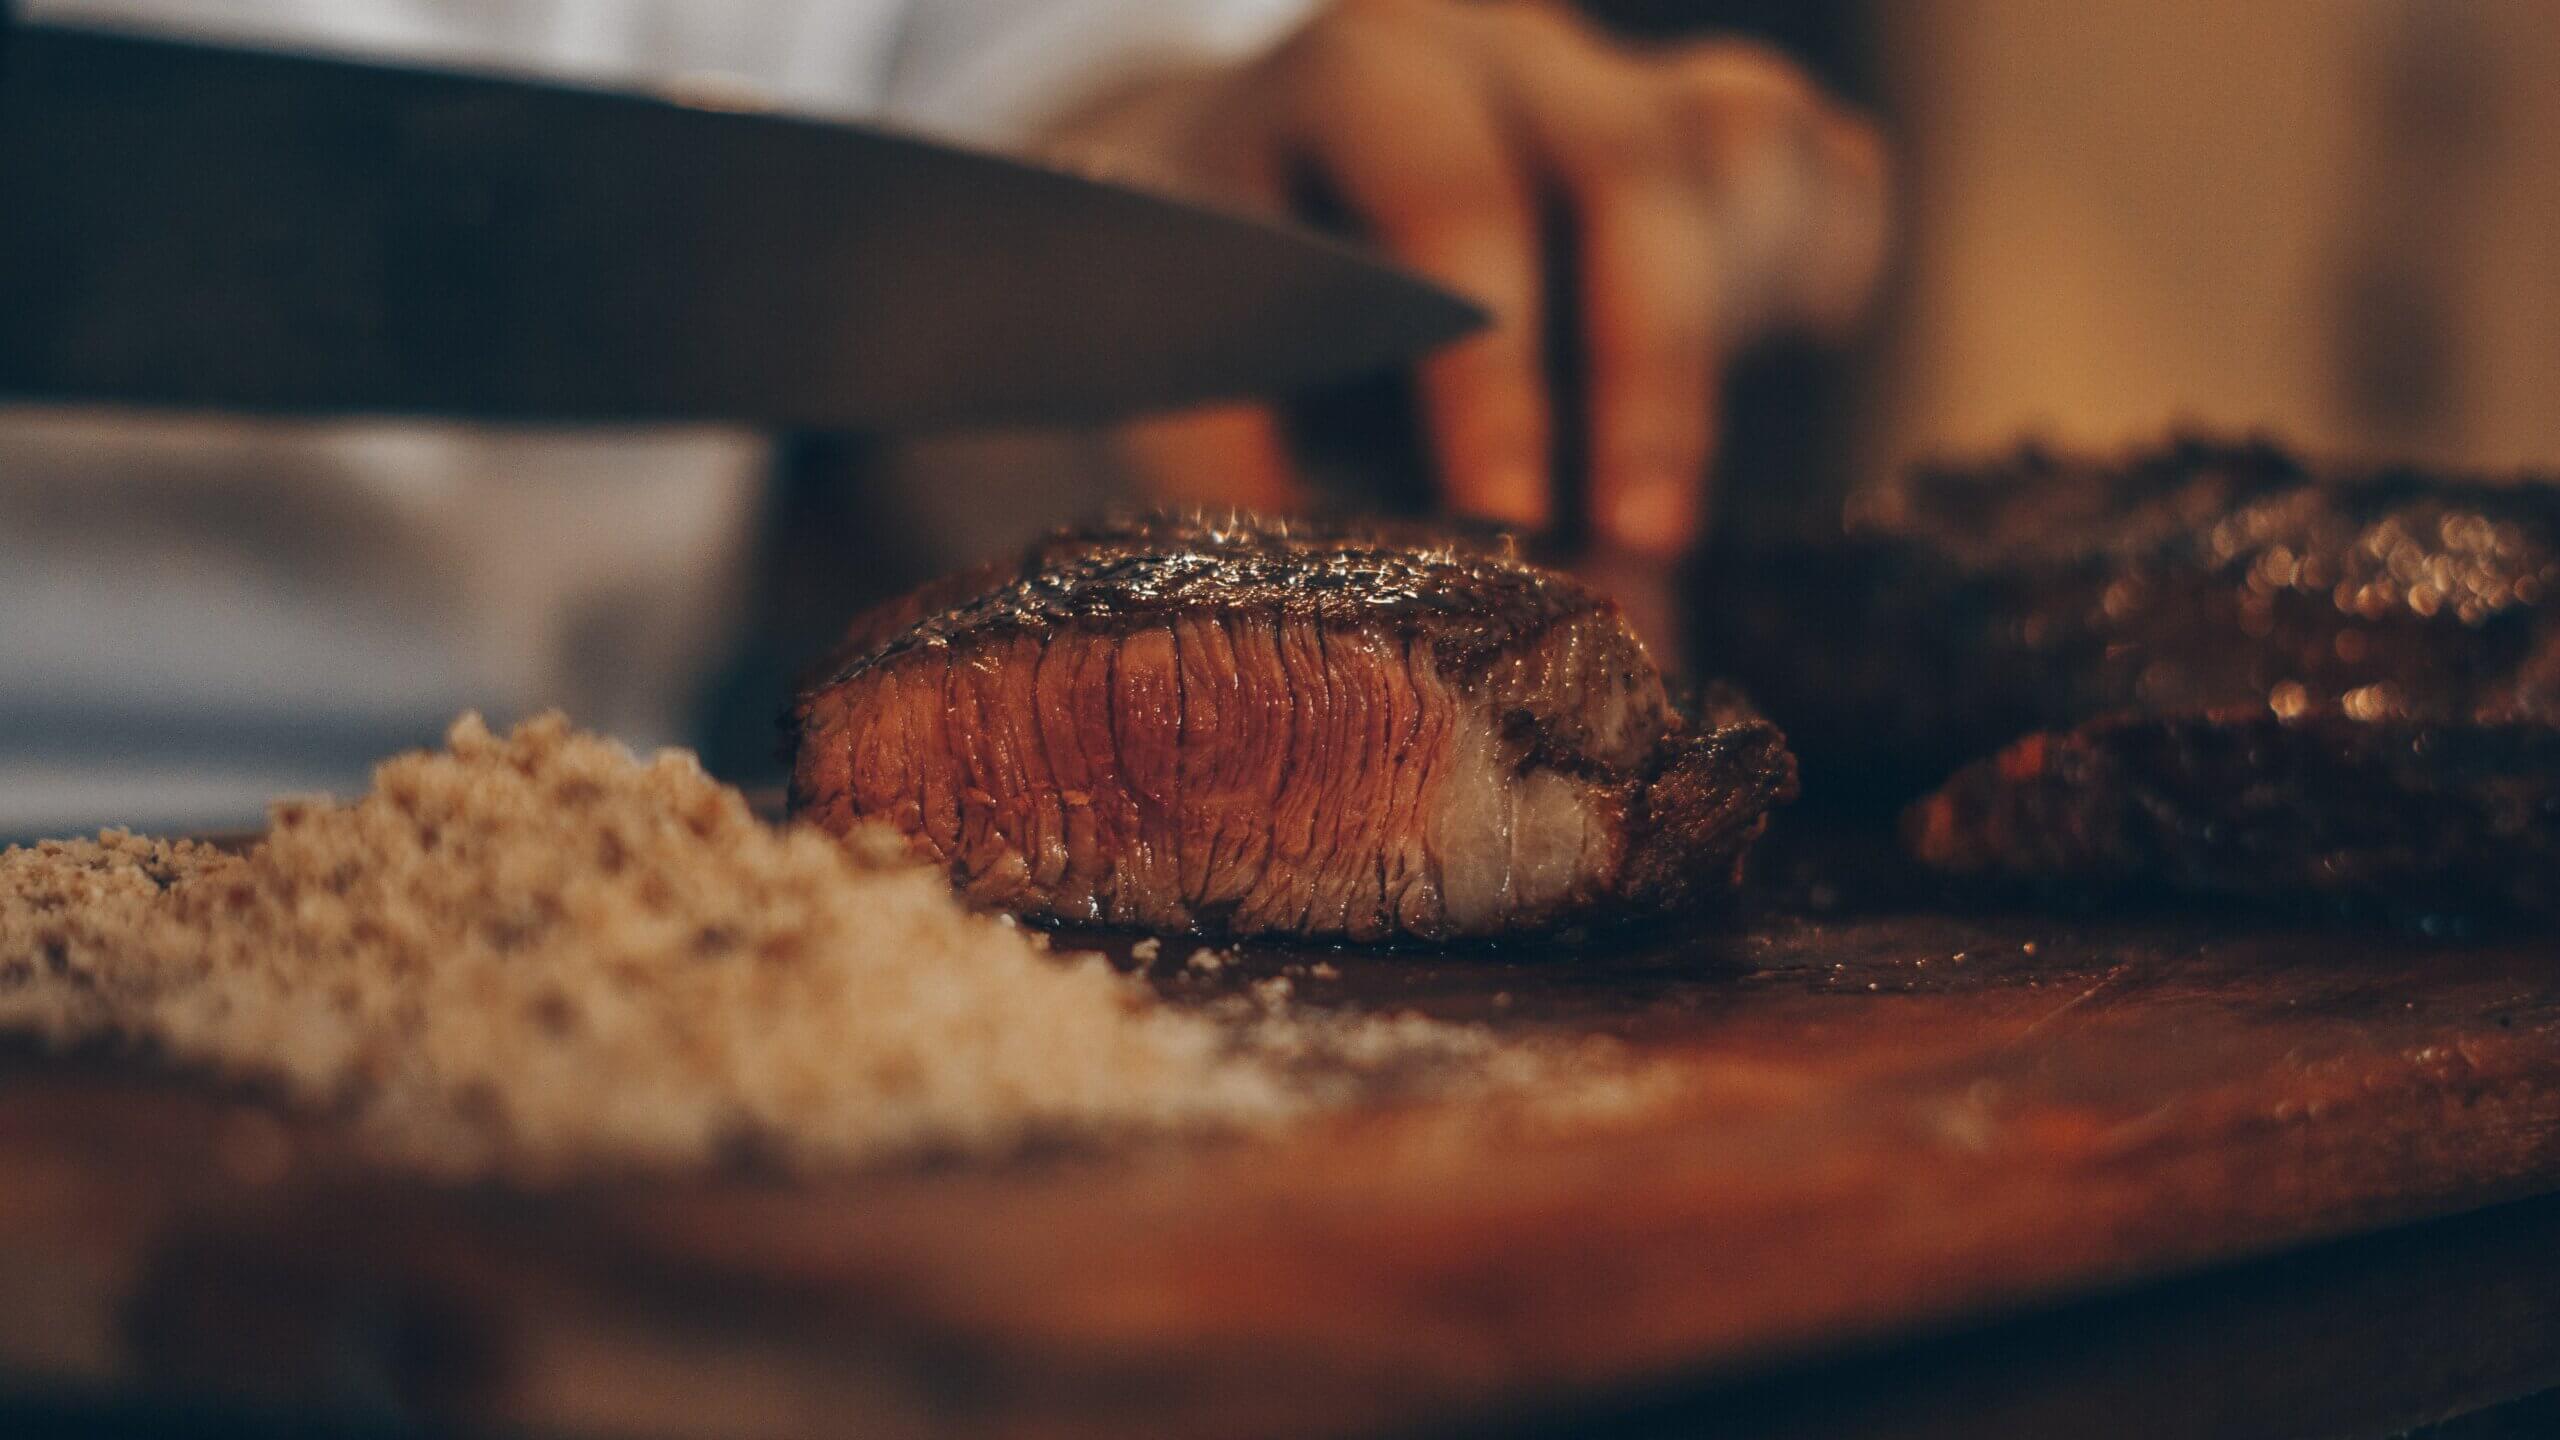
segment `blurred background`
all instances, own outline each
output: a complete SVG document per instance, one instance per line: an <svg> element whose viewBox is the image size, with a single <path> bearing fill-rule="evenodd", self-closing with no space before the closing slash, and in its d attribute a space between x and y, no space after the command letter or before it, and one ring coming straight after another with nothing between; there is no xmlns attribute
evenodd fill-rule
<svg viewBox="0 0 2560 1440"><path fill-rule="evenodd" d="M2385 450L2439 462L2527 468L2560 460L2560 414L2544 399L2559 334L2560 174L2549 162L2560 128L2560 97L2533 76L2560 48L2560 9L2526 0L2438 5L2419 0L2051 6L2020 0L1955 0L1927 6L1879 6L1877 38L1910 182L1904 274L1874 442L1879 463L1920 450L1998 445L2025 430L2099 444L2154 433L2173 418L2221 427L2270 426L2316 449Z"/></svg>
<svg viewBox="0 0 2560 1440"><path fill-rule="evenodd" d="M1763 345L1728 372L1714 545L1836 512L1846 492L1919 454L2002 449L2025 437L2100 447L2157 437L2172 426L2269 430L2309 449L2516 469L2560 464L2560 408L2544 402L2545 361L2560 349L2560 95L2543 78L2560 49L2560 8L2532 0L2331 0L1858 3L1854 0L1617 0L1586 11L1634 43L1727 32L1763 37L1880 123L1893 155L1896 237L1880 301L1847 345ZM0 407L0 838L131 825L191 830L252 824L275 792L355 788L383 752L433 740L465 705L504 718L555 705L636 745L696 744L719 772L752 784L776 775L774 716L796 671L860 604L1131 495L1125 456L1110 434L1051 431L933 437L773 436L721 429L603 432L56 411ZM1347 493L1412 497L1423 489L1407 389L1386 383L1308 398L1295 408L1311 465ZM955 60L907 108L947 134L1018 142L1020 123ZM30 12L262 35L257 9L102 0ZM390 4L357 46L475 62L509 55L437 54ZM861 115L811 72L776 87L784 104ZM722 68L718 43L704 45L702 67L633 59L605 79ZM927 27L839 48L877 60L934 40ZM1024 0L1014 7L1036 28L1076 9ZM1238 31L1217 42L1237 53L1271 37Z"/></svg>

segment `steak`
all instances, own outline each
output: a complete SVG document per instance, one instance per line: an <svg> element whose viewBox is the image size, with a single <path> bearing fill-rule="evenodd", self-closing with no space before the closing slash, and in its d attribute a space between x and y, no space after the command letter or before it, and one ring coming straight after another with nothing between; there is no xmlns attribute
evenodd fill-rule
<svg viewBox="0 0 2560 1440"><path fill-rule="evenodd" d="M1714 567L1702 610L1703 654L1761 699L1832 797L1894 804L2029 731L2066 729L2113 712L2187 716L2235 708L2440 721L2553 715L2560 700L2560 489L2534 481L2311 465L2271 444L2187 440L2108 460L2026 449L1988 465L1923 467L1836 535L1747 549Z"/></svg>
<svg viewBox="0 0 2560 1440"><path fill-rule="evenodd" d="M2415 914L2550 914L2560 903L2549 879L2560 864L2560 731L2538 722L2491 723L2358 719L2334 710L2281 718L2261 707L2251 711L2175 717L2116 717L2065 732L2035 734L1964 770L1905 816L1905 842L1916 857L1941 871L2108 890L2153 887L2229 897L2347 901Z"/></svg>
<svg viewBox="0 0 2560 1440"><path fill-rule="evenodd" d="M2311 464L2270 443L2186 440L2115 458L2068 457L2031 447L1988 465L1921 467L1834 537L1763 548L1728 559L1714 578L1709 656L1762 695L1835 801L1894 804L1939 785L1904 815L1904 848L1938 871L2114 889L2130 885L2227 896L2373 901L2395 910L2550 912L2537 880L2560 838L2560 489L2535 479Z"/></svg>
<svg viewBox="0 0 2560 1440"><path fill-rule="evenodd" d="M1780 733L1731 694L1711 693L1688 719L1611 603L1563 576L1523 564L1506 547L1238 517L1157 516L1051 538L1012 562L939 583L863 617L795 706L794 813L832 832L884 820L948 872L972 902L1055 920L1225 935L1281 935L1361 941L1469 936L1688 908L1725 892L1772 805L1792 795L1796 773Z"/></svg>

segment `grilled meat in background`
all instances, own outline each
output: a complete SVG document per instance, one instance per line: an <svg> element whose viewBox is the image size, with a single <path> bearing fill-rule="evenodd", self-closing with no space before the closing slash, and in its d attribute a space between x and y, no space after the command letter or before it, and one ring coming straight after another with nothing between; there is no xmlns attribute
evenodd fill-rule
<svg viewBox="0 0 2560 1440"><path fill-rule="evenodd" d="M1866 809L1892 806L2030 731L2065 729L2113 712L2185 716L2234 709L2301 715L2332 708L2362 719L2550 715L2560 699L2560 492L2533 482L2312 466L2272 444L2183 440L2123 458L2074 458L2030 447L1988 465L1923 467L1829 538L1748 547L1710 566L1698 630L1707 664L1750 688L1804 759L1811 797Z"/></svg>
<svg viewBox="0 0 2560 1440"><path fill-rule="evenodd" d="M794 812L838 833L868 819L895 825L976 903L1062 920L1225 935L1269 934L1362 941L1473 936L1684 909L1724 894L1771 807L1794 793L1794 764L1779 733L1730 694L1711 694L1693 719L1676 710L1654 663L1606 599L1492 545L1241 518L1157 517L1055 538L1011 563L937 583L859 620L831 665L795 705Z"/></svg>
<svg viewBox="0 0 2560 1440"><path fill-rule="evenodd" d="M2400 913L2548 913L2541 882L2560 835L2560 492L2536 480L2313 465L2270 443L2186 440L2119 458L2068 457L2029 447L1991 465L1922 467L1830 539L1749 548L1715 566L1701 628L1708 662L1753 688L1804 758L1810 795L1835 813L1874 814L1938 787L1903 818L1906 851L1940 872L2118 893L2130 887L2259 899L2375 902Z"/></svg>

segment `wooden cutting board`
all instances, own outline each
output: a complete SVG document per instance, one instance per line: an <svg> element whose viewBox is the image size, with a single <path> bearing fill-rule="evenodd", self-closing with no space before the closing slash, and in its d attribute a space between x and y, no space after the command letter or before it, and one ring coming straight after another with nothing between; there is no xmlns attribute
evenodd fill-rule
<svg viewBox="0 0 2560 1440"><path fill-rule="evenodd" d="M1358 1109L1269 1143L1162 1143L985 1165L927 1165L815 1185L751 1176L528 1193L405 1182L366 1169L331 1125L117 1059L8 1053L0 1063L0 1368L89 1393L214 1393L404 1419L580 1433L1126 1435L1337 1433L1630 1412L1625 1396L1682 1392L1717 1415L1718 1396L1883 1345L1955 1346L1898 1363L1941 1386L1970 1353L1981 1401L2078 1364L2048 1352L2063 1318L1971 1329L1990 1317L2560 1188L2560 959L2546 939L2446 945L2395 933L2168 915L2109 920L1918 912L1768 916L1736 932L1499 956L1247 954L1222 984L1324 961L1340 978L1296 977L1307 1001L1415 1008L1520 1032L1607 1032L1671 1064L1678 1081L1646 1102L1530 1123L1445 1104ZM2560 1381L2560 1215L2546 1206L2441 1228L2310 1290L2280 1278L2248 1344L2335 1357L2169 1424L2123 1397L2152 1393L2173 1350L2208 1369L2237 1339L2172 1309L2154 1351L2092 1340L2089 1356L2148 1355L2140 1382L2090 1377L2015 1433L2232 1434L2241 1409L2309 1423L2422 1335L2474 1337L2396 1403L2413 1416ZM2003 1433L1951 1410L1942 1435Z"/></svg>

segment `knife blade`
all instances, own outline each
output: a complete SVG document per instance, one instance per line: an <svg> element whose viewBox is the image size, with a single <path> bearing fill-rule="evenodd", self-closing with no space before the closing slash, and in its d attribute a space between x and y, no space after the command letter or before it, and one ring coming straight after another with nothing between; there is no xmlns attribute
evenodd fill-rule
<svg viewBox="0 0 2560 1440"><path fill-rule="evenodd" d="M10 34L0 79L0 395L260 411L427 414L560 421L718 420L864 430L1094 419L1224 397L1269 394L1392 366L1482 322L1470 303L1317 234L866 125L690 106L668 98L30 23Z"/></svg>

